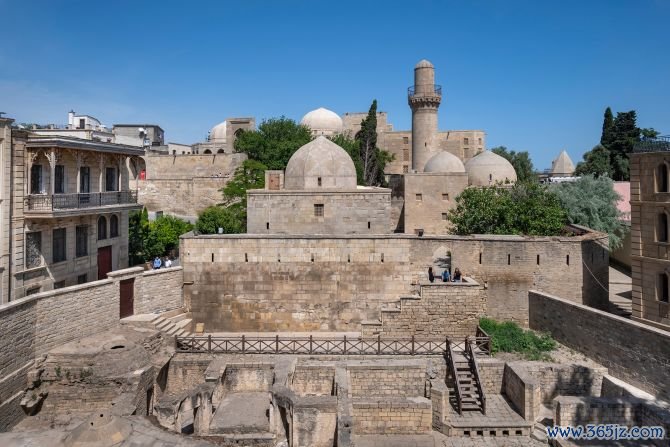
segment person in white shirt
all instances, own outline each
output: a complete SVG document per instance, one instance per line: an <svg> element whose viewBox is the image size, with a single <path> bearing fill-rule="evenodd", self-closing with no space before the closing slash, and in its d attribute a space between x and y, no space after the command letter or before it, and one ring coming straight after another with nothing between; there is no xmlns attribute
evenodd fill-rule
<svg viewBox="0 0 670 447"><path fill-rule="evenodd" d="M167 259L166 257L165 265L164 263L165 268L170 268L172 265L172 261L169 257Z"/></svg>

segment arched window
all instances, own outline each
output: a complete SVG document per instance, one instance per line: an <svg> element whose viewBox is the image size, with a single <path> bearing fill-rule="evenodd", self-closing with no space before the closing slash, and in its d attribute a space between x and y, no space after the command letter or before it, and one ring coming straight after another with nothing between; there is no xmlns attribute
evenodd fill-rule
<svg viewBox="0 0 670 447"><path fill-rule="evenodd" d="M107 222L105 217L104 216L100 216L98 220L98 235L97 239L99 240L103 240L107 238Z"/></svg>
<svg viewBox="0 0 670 447"><path fill-rule="evenodd" d="M238 129L234 132L235 137L238 138L239 138L244 131L244 129L240 128Z"/></svg>
<svg viewBox="0 0 670 447"><path fill-rule="evenodd" d="M224 150L223 149L219 149L217 152L217 154L223 154L224 152Z"/></svg>
<svg viewBox="0 0 670 447"><path fill-rule="evenodd" d="M668 242L668 216L665 212L661 212L658 216L657 223L656 234L657 238L655 239L659 242Z"/></svg>
<svg viewBox="0 0 670 447"><path fill-rule="evenodd" d="M207 149L204 151L204 154L212 154L211 150Z"/></svg>
<svg viewBox="0 0 670 447"><path fill-rule="evenodd" d="M118 225L118 218L115 214L110 217L110 238L114 238L119 236Z"/></svg>
<svg viewBox="0 0 670 447"><path fill-rule="evenodd" d="M668 167L665 163L661 163L657 168L656 173L656 180L657 192L669 192L668 175Z"/></svg>

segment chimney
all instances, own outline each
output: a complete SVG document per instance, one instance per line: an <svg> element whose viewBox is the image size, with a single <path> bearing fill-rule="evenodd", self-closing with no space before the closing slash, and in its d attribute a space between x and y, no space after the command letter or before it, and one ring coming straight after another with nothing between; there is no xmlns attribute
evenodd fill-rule
<svg viewBox="0 0 670 447"><path fill-rule="evenodd" d="M74 126L74 120L75 112L74 110L70 110L72 111L68 112L68 126L69 128L73 128Z"/></svg>

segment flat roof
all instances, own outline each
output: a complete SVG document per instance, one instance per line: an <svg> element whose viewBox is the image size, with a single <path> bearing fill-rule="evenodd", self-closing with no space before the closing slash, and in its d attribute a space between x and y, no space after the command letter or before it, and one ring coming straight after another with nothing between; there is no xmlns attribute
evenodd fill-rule
<svg viewBox="0 0 670 447"><path fill-rule="evenodd" d="M163 130L162 127L156 124L114 124L111 126L116 127L154 127Z"/></svg>
<svg viewBox="0 0 670 447"><path fill-rule="evenodd" d="M144 154L144 149L133 146L97 141L72 137L56 136L41 136L33 134L27 140L27 147L32 148L45 148L54 147L70 149L79 149L110 153L143 156Z"/></svg>

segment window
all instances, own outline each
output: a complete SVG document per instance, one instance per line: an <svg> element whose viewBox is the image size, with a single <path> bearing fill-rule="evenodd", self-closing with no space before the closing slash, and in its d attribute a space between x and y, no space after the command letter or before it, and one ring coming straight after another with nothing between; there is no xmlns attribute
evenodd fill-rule
<svg viewBox="0 0 670 447"><path fill-rule="evenodd" d="M448 221L448 215L447 213L443 213L441 214L442 220L446 221L447 219Z"/></svg>
<svg viewBox="0 0 670 447"><path fill-rule="evenodd" d="M408 173L408 165L403 165L403 173Z"/></svg>
<svg viewBox="0 0 670 447"><path fill-rule="evenodd" d="M62 165L55 165L55 171L54 192L57 194L61 194L65 193L65 167Z"/></svg>
<svg viewBox="0 0 670 447"><path fill-rule="evenodd" d="M464 138L463 140L463 144L466 145L470 144L469 143L469 138Z"/></svg>
<svg viewBox="0 0 670 447"><path fill-rule="evenodd" d="M34 287L27 290L25 295L27 296L39 293L41 289L41 287L37 286L39 287Z"/></svg>
<svg viewBox="0 0 670 447"><path fill-rule="evenodd" d="M219 149L218 151L217 149L217 154L223 154L225 153L223 149Z"/></svg>
<svg viewBox="0 0 670 447"><path fill-rule="evenodd" d="M81 225L76 227L76 257L88 256L88 225Z"/></svg>
<svg viewBox="0 0 670 447"><path fill-rule="evenodd" d="M81 166L83 167L80 167L80 193L89 193L90 191L90 168L85 166Z"/></svg>
<svg viewBox="0 0 670 447"><path fill-rule="evenodd" d="M85 119L81 118L80 120L79 118L79 129L84 129L85 127Z"/></svg>
<svg viewBox="0 0 670 447"><path fill-rule="evenodd" d="M83 284L87 282L87 274L81 274L83 275L78 275L77 280L77 284Z"/></svg>
<svg viewBox="0 0 670 447"><path fill-rule="evenodd" d="M668 169L667 164L663 163L658 166L656 174L657 192L670 192L668 188Z"/></svg>
<svg viewBox="0 0 670 447"><path fill-rule="evenodd" d="M119 228L118 222L118 218L115 214L110 217L110 238L114 238L119 236L119 231L118 226Z"/></svg>
<svg viewBox="0 0 670 447"><path fill-rule="evenodd" d="M409 137L403 137L403 144L409 144Z"/></svg>
<svg viewBox="0 0 670 447"><path fill-rule="evenodd" d="M657 238L657 242L668 242L668 218L667 213L663 212L658 215L656 232Z"/></svg>
<svg viewBox="0 0 670 447"><path fill-rule="evenodd" d="M66 230L67 229L63 228L53 230L52 249L52 262L55 263L67 260L66 259Z"/></svg>
<svg viewBox="0 0 670 447"><path fill-rule="evenodd" d="M670 278L667 273L660 273L658 279L657 300L664 302L670 302L670 283L669 285Z"/></svg>
<svg viewBox="0 0 670 447"><path fill-rule="evenodd" d="M106 219L104 216L100 216L98 220L98 229L97 234L98 232L97 239L99 240L103 240L107 238L107 224Z"/></svg>
<svg viewBox="0 0 670 447"><path fill-rule="evenodd" d="M106 168L106 186L105 191L116 191L117 189L117 184L116 169L114 168L108 168L110 167Z"/></svg>
<svg viewBox="0 0 670 447"><path fill-rule="evenodd" d="M322 186L322 177L318 177L317 180L317 182L319 187Z"/></svg>
<svg viewBox="0 0 670 447"><path fill-rule="evenodd" d="M64 288L65 286L65 280L61 280L63 281L55 282L53 286L54 290Z"/></svg>
<svg viewBox="0 0 670 447"><path fill-rule="evenodd" d="M42 251L41 244L42 239L41 236L41 232L31 232L26 234L26 268L32 268L40 266L42 264L41 251Z"/></svg>
<svg viewBox="0 0 670 447"><path fill-rule="evenodd" d="M478 138L478 144L481 145L482 143L482 138Z"/></svg>
<svg viewBox="0 0 670 447"><path fill-rule="evenodd" d="M447 193L443 193L442 196L442 200L449 200L449 194Z"/></svg>
<svg viewBox="0 0 670 447"><path fill-rule="evenodd" d="M403 151L403 161L409 161L409 150L408 148L404 148Z"/></svg>
<svg viewBox="0 0 670 447"><path fill-rule="evenodd" d="M324 215L324 204L315 204L314 207L314 215L317 217L323 217Z"/></svg>
<svg viewBox="0 0 670 447"><path fill-rule="evenodd" d="M39 194L43 192L42 185L43 187L42 166L43 165L35 164L31 166L30 176L31 174L31 183L30 194Z"/></svg>
<svg viewBox="0 0 670 447"><path fill-rule="evenodd" d="M416 201L422 201L422 194L419 193L419 194L414 195L416 196Z"/></svg>

